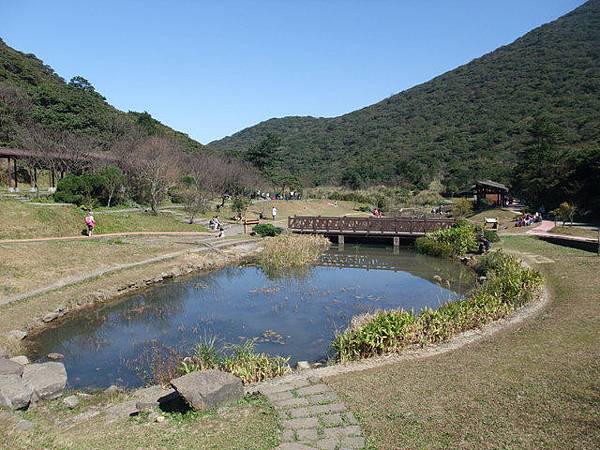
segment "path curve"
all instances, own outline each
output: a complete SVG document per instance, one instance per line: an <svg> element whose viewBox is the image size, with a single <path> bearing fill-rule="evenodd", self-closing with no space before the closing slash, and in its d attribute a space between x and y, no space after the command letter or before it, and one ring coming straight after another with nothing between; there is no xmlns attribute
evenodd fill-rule
<svg viewBox="0 0 600 450"><path fill-rule="evenodd" d="M140 261L124 264L118 264L110 267L89 272L83 275L64 278L52 284L36 289L16 295L7 297L0 299L0 306L23 300L45 293L83 282L109 273L164 261L188 254L201 253L211 251L215 251L220 252L223 247L234 246L254 242L256 240L249 239L221 241L215 242L215 245L208 244L215 238L198 242L202 247L187 249L160 255Z"/></svg>
<svg viewBox="0 0 600 450"><path fill-rule="evenodd" d="M215 237L214 233L206 232L167 232L169 231L160 232L140 231L142 232L127 232L113 233L97 234L90 237L82 235L76 236L48 237L21 239L4 239L0 240L0 245L5 244L42 242L57 241L80 240L86 240L107 238L116 237L139 236L158 236L162 235L167 236L186 236L209 237Z"/></svg>

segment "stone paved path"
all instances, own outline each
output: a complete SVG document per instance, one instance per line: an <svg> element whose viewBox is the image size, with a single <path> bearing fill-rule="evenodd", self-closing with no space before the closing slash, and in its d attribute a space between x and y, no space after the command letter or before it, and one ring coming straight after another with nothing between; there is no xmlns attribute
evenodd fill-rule
<svg viewBox="0 0 600 450"><path fill-rule="evenodd" d="M257 390L266 396L274 406L280 416L283 427L282 443L278 448L282 450L325 449L329 450L342 449L360 449L364 447L365 441L358 423L352 413L348 411L345 405L331 388L322 382L320 378L315 376L308 376L304 378L298 378L278 384L267 384L259 386Z"/></svg>

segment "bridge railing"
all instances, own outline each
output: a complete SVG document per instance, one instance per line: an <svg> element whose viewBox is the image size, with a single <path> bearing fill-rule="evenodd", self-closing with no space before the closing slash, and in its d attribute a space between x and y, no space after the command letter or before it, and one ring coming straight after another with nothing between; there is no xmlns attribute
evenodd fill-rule
<svg viewBox="0 0 600 450"><path fill-rule="evenodd" d="M353 234L376 235L401 235L422 234L444 228L448 228L456 223L453 219L407 218L386 218L364 217L350 217L346 216L340 217L314 216L290 216L288 219L288 228L292 231L304 233L325 234Z"/></svg>

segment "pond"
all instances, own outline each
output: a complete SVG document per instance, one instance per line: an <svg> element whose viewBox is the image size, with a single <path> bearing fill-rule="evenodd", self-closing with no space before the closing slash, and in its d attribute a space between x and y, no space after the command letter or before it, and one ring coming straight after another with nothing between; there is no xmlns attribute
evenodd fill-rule
<svg viewBox="0 0 600 450"><path fill-rule="evenodd" d="M342 249L334 246L323 255L318 263L302 274L271 278L255 265L233 267L168 282L118 302L76 314L63 323L35 337L30 346L30 357L39 360L52 351L64 354L70 388L106 387L115 384L135 388L145 383L152 355L160 350L176 349L183 354L191 354L195 343L214 335L221 344L242 342L247 339L256 339L256 350L275 355L289 356L292 364L300 360L317 361L327 359L330 344L337 330L345 329L354 315L382 309L436 307L447 300L459 298L473 285L475 275L460 263L416 254L413 249L403 248L395 253L391 247L359 245L347 245Z"/></svg>

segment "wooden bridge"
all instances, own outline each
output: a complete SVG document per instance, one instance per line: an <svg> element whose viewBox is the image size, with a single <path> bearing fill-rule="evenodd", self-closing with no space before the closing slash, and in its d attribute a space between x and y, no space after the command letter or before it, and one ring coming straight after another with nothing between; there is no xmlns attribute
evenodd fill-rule
<svg viewBox="0 0 600 450"><path fill-rule="evenodd" d="M453 219L424 218L404 218L349 217L297 216L289 216L288 221L288 229L294 233L317 234L328 236L338 236L338 242L343 243L345 237L393 238L394 245L399 245L400 238L416 238L430 232L451 227L456 223Z"/></svg>

